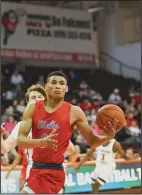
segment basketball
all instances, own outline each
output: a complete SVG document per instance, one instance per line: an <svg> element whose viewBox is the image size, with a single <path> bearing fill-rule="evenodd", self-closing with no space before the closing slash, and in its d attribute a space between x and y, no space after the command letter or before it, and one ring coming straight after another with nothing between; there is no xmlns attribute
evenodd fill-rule
<svg viewBox="0 0 142 195"><path fill-rule="evenodd" d="M125 115L121 108L117 106L112 104L107 104L109 105L106 105L100 108L97 114L96 118L96 122L99 128L103 130L105 126L109 128L108 122L112 122L110 123L114 124L115 118L118 120L116 127L116 131L118 131L124 126L126 122L125 119Z"/></svg>

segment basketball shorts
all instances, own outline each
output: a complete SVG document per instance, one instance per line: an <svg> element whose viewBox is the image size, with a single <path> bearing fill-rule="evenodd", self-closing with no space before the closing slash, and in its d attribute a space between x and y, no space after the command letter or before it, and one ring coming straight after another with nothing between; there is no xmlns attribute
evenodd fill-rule
<svg viewBox="0 0 142 195"><path fill-rule="evenodd" d="M63 166L65 174L65 180L67 177L67 160L65 159L63 163ZM64 186L59 192L59 194L63 194L65 190Z"/></svg>
<svg viewBox="0 0 142 195"><path fill-rule="evenodd" d="M93 182L97 181L102 185L103 185L107 182L110 177L112 173L115 169L115 165L111 166L112 165L103 164L99 164L98 166L97 164L95 170L91 173L91 177L92 181L95 181Z"/></svg>
<svg viewBox="0 0 142 195"><path fill-rule="evenodd" d="M21 173L20 176L20 180L25 180L26 178L26 173L27 167L22 167Z"/></svg>
<svg viewBox="0 0 142 195"><path fill-rule="evenodd" d="M65 180L65 177L64 170L45 169L41 169L31 168L29 177L27 178L26 183L24 187L24 191L28 192L26 193L44 194L56 194L63 188Z"/></svg>

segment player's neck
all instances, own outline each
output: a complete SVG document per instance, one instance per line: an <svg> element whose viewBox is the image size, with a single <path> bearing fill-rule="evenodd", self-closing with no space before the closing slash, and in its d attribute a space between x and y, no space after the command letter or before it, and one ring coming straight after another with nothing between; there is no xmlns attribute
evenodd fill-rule
<svg viewBox="0 0 142 195"><path fill-rule="evenodd" d="M64 101L64 99L59 99L57 100L49 98L48 99L46 103L46 107L47 106L54 109L57 108L57 109L61 106Z"/></svg>

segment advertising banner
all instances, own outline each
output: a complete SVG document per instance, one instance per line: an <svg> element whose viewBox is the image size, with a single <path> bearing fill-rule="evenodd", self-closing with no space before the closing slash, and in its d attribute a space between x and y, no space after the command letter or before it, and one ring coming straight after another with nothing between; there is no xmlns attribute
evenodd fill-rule
<svg viewBox="0 0 142 195"><path fill-rule="evenodd" d="M125 164L117 164L117 166L110 178L108 182L103 186L100 189L100 191L107 190L127 189L129 188L136 187L140 187L141 185L141 167L140 163L129 163ZM74 168L71 167L67 169L67 177L65 185L65 193L79 193L90 192L92 191L91 184L91 180L90 176L92 171L94 170L95 166L82 166L77 174L74 169Z"/></svg>
<svg viewBox="0 0 142 195"><path fill-rule="evenodd" d="M8 178L8 179L5 178L7 173L7 171L1 171L1 193L19 193L20 191L20 185L19 181L20 173L22 171L18 170L13 171L11 172L9 177Z"/></svg>
<svg viewBox="0 0 142 195"><path fill-rule="evenodd" d="M139 163L128 163L126 164L117 164L117 166L110 178L105 185L100 188L100 191L108 190L128 189L132 188L141 187L141 164ZM65 184L65 192L66 194L71 193L71 194L76 193L81 193L90 192L92 191L91 184L91 179L90 177L91 173L95 168L95 166L81 166L79 172L76 172L74 168L72 167L68 167L67 170L67 176ZM20 191L20 185L19 180L20 174L20 170L14 170L16 171L12 171L8 179L5 178L7 171L1 171L1 193L19 193Z"/></svg>
<svg viewBox="0 0 142 195"><path fill-rule="evenodd" d="M75 10L54 8L25 4L2 2L1 5L1 22L2 26L1 31L1 54L3 58L13 58L31 60L61 61L65 61L85 63L94 63L95 56L94 55L95 51L94 40L91 16L87 11L83 11Z"/></svg>

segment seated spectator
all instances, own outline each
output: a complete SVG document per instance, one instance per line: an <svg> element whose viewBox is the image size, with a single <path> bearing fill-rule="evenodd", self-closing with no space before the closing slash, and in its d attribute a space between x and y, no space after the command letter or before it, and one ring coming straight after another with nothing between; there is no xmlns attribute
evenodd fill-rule
<svg viewBox="0 0 142 195"><path fill-rule="evenodd" d="M17 106L17 111L21 114L23 114L24 111L26 106L25 105L25 101L23 100L21 100L19 104Z"/></svg>
<svg viewBox="0 0 142 195"><path fill-rule="evenodd" d="M20 84L24 84L23 76L17 71L19 70L15 70L11 77L10 82L11 80L11 84L16 85Z"/></svg>
<svg viewBox="0 0 142 195"><path fill-rule="evenodd" d="M75 145L78 145L80 149L80 152L81 154L86 153L88 145L87 145L85 140L84 137L80 134L78 134L75 140Z"/></svg>
<svg viewBox="0 0 142 195"><path fill-rule="evenodd" d="M6 122L5 123L5 128L8 133L11 134L12 131L16 124L16 122L13 116L10 116Z"/></svg>
<svg viewBox="0 0 142 195"><path fill-rule="evenodd" d="M15 90L11 88L9 89L2 94L3 98L3 99L8 100L14 100L15 98Z"/></svg>
<svg viewBox="0 0 142 195"><path fill-rule="evenodd" d="M136 120L132 120L130 127L128 127L128 133L132 136L134 136L139 137L139 136L141 132L140 127L139 129L138 122Z"/></svg>
<svg viewBox="0 0 142 195"><path fill-rule="evenodd" d="M17 100L21 100L24 99L24 95L25 95L22 89L21 85L18 84L16 87L15 91L15 95Z"/></svg>
<svg viewBox="0 0 142 195"><path fill-rule="evenodd" d="M38 80L37 83L38 84L39 84L44 87L45 85L44 79L44 75L40 75Z"/></svg>
<svg viewBox="0 0 142 195"><path fill-rule="evenodd" d="M119 91L120 90L116 88L115 90L114 88L112 95L111 93L108 99L109 103L116 104L116 105L120 103L121 103L121 97Z"/></svg>
<svg viewBox="0 0 142 195"><path fill-rule="evenodd" d="M136 99L131 99L130 103L128 100L128 103L126 107L126 113L130 113L129 112L133 113L134 116L138 115L137 114L137 106L135 100Z"/></svg>
<svg viewBox="0 0 142 195"><path fill-rule="evenodd" d="M126 123L127 127L130 127L132 122L134 118L134 114L132 112L128 112L127 114L126 112Z"/></svg>
<svg viewBox="0 0 142 195"><path fill-rule="evenodd" d="M90 99L94 99L95 95L96 97L97 92L91 88L89 88L88 91L88 96Z"/></svg>
<svg viewBox="0 0 142 195"><path fill-rule="evenodd" d="M133 157L134 154L133 149L134 148L130 147L126 149L126 156L131 157Z"/></svg>
<svg viewBox="0 0 142 195"><path fill-rule="evenodd" d="M95 109L97 112L99 108L100 109L101 105L100 107L100 101L98 99L94 99L92 102L91 107L91 109Z"/></svg>
<svg viewBox="0 0 142 195"><path fill-rule="evenodd" d="M91 109L88 114L87 116L87 120L92 122L93 121L97 120L96 119L96 110L95 109Z"/></svg>
<svg viewBox="0 0 142 195"><path fill-rule="evenodd" d="M69 73L68 82L69 85L72 89L72 87L75 88L79 85L80 81L80 77L76 74L75 73L75 72L71 70Z"/></svg>
<svg viewBox="0 0 142 195"><path fill-rule="evenodd" d="M87 83L84 81L82 81L79 86L81 90L82 89L87 89L89 87Z"/></svg>
<svg viewBox="0 0 142 195"><path fill-rule="evenodd" d="M140 146L141 145L141 141L140 137L141 131L136 120L133 120L130 127L127 129L127 134L131 136L130 137L126 139L125 140L125 144L137 144L135 145Z"/></svg>
<svg viewBox="0 0 142 195"><path fill-rule="evenodd" d="M87 111L89 111L91 107L91 104L89 100L85 99L81 102L80 106L84 112Z"/></svg>
<svg viewBox="0 0 142 195"><path fill-rule="evenodd" d="M88 98L88 90L86 89L81 89L78 94L80 98L81 99Z"/></svg>

